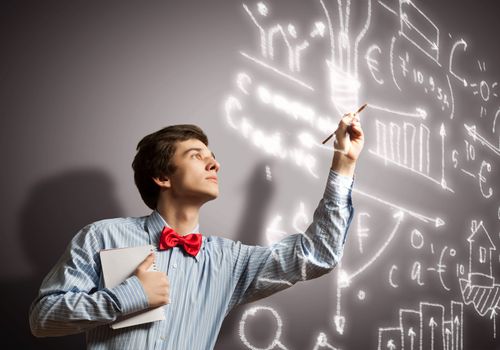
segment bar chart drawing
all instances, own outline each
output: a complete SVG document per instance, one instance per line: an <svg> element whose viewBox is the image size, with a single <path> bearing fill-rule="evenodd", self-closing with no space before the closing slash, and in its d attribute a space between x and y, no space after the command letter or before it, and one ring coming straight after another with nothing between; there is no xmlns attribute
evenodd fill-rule
<svg viewBox="0 0 500 350"><path fill-rule="evenodd" d="M420 302L418 309L399 309L399 325L396 327L389 327L379 328L378 339L378 350L390 349L391 350L425 350L429 349L434 350L463 350L463 304L455 301L451 301L449 313L447 316L446 311L444 306L439 304L424 302Z"/></svg>
<svg viewBox="0 0 500 350"><path fill-rule="evenodd" d="M370 149L367 151L383 161L385 165L394 165L419 175L432 182L440 186L447 191L454 192L444 181L444 162L439 163L441 179L434 178L431 174L431 146L430 142L431 138L431 131L428 126L422 123L415 124L408 122L398 123L392 122L386 123L377 119L375 122L375 134L376 138L375 149ZM438 166L437 160L435 160L434 169ZM444 148L441 144L441 153L444 153ZM441 138L446 134L440 133ZM443 160L443 154L439 160ZM432 154L437 154L437 152L433 152Z"/></svg>

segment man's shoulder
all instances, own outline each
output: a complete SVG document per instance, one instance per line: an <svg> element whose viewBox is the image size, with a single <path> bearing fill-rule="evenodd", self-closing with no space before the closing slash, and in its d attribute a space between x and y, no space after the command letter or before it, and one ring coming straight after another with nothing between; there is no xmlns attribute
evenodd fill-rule
<svg viewBox="0 0 500 350"><path fill-rule="evenodd" d="M230 245L235 242L227 238L219 236L215 236L211 235L210 236L206 236L206 244L216 246L223 246Z"/></svg>
<svg viewBox="0 0 500 350"><path fill-rule="evenodd" d="M237 251L242 243L240 241L236 241L232 239L221 236L217 236L213 235L214 236L208 236L207 235L205 244L208 249L214 251Z"/></svg>
<svg viewBox="0 0 500 350"><path fill-rule="evenodd" d="M235 240L221 236L207 236L206 238L206 242L207 244L216 248L227 249L239 249L242 247L251 247L253 246L243 244L240 240Z"/></svg>
<svg viewBox="0 0 500 350"><path fill-rule="evenodd" d="M121 217L102 219L94 222L88 225L96 229L105 230L130 226L133 227L144 227L145 222L148 216L143 216L139 217Z"/></svg>
<svg viewBox="0 0 500 350"><path fill-rule="evenodd" d="M143 216L141 217L121 217L102 219L91 223L84 227L80 233L85 237L98 240L104 247L112 247L121 245L129 238L127 237L141 236L145 234L145 224L148 216Z"/></svg>

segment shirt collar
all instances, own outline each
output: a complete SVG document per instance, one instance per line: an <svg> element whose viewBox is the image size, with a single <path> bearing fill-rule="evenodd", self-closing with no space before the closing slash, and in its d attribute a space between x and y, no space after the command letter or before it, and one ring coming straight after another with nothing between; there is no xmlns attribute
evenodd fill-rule
<svg viewBox="0 0 500 350"><path fill-rule="evenodd" d="M153 245L157 246L163 229L166 226L172 228L166 221L158 212L159 211L154 210L148 217L146 223L146 228L150 236ZM202 235L202 245L198 254L194 257L197 262L199 261L201 252L205 249L205 243L206 237ZM199 222L194 229L189 233L199 233Z"/></svg>

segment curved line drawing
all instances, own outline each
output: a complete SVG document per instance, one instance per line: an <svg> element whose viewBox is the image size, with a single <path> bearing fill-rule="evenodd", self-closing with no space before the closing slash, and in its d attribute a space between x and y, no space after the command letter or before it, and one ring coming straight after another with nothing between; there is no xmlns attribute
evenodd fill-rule
<svg viewBox="0 0 500 350"><path fill-rule="evenodd" d="M394 46L396 39L396 38L394 35L391 40L390 53L390 64L391 72L394 83L400 92L401 91L402 91L397 82L395 77L394 68L394 56L393 54L394 50Z"/></svg>
<svg viewBox="0 0 500 350"><path fill-rule="evenodd" d="M371 0L368 0L368 15L367 20L363 28L357 37L355 41L354 49L355 63L354 62L355 75L357 78L358 74L358 47L360 42L367 32L371 22Z"/></svg>
<svg viewBox="0 0 500 350"><path fill-rule="evenodd" d="M399 227L403 220L404 216L404 212L400 210L395 214L392 216L397 219L396 223L391 233L386 241L383 245L371 259L360 268L356 271L348 276L349 281L351 280L365 270L379 257L389 244L392 240L398 230Z"/></svg>
<svg viewBox="0 0 500 350"><path fill-rule="evenodd" d="M453 119L454 115L454 108L455 110L454 101L454 96L452 87L450 81L449 76L450 75L446 74L447 79L450 90L451 103L452 105L451 110L450 119Z"/></svg>
<svg viewBox="0 0 500 350"><path fill-rule="evenodd" d="M452 61L454 57L454 53L458 45L463 45L463 51L465 52L467 48L467 44L464 39L461 39L455 43L452 48L450 53L449 66L449 72L457 79L463 83L463 84L465 88L468 84L465 78L460 78L457 74L453 72L452 65Z"/></svg>

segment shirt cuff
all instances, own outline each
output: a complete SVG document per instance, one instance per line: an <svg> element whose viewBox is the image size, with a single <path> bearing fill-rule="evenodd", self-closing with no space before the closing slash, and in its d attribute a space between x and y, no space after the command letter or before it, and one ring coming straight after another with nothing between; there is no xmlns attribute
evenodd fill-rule
<svg viewBox="0 0 500 350"><path fill-rule="evenodd" d="M117 286L109 290L116 295L120 305L120 310L124 316L125 315L143 310L149 307L147 296L141 283L137 276L133 275Z"/></svg>
<svg viewBox="0 0 500 350"><path fill-rule="evenodd" d="M346 202L350 203L351 201L352 185L353 187L354 178L348 176L342 175L331 169L330 170L329 175L324 193L323 198L341 202Z"/></svg>

